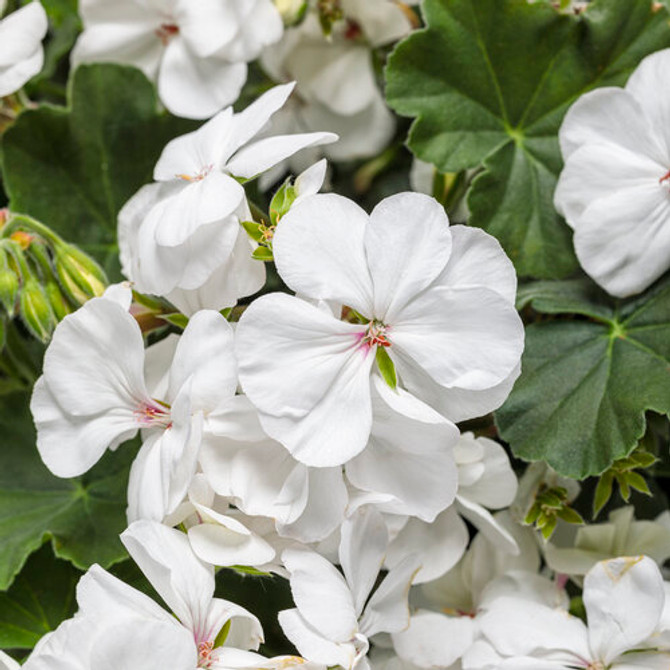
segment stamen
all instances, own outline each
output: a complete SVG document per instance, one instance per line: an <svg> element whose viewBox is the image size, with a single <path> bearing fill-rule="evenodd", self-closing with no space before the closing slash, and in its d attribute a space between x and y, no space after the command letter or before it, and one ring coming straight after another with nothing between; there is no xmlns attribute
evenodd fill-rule
<svg viewBox="0 0 670 670"><path fill-rule="evenodd" d="M215 167L211 164L204 167L194 176L185 174L176 174L175 177L182 180L190 182L195 182L200 181L207 177Z"/></svg>
<svg viewBox="0 0 670 670"><path fill-rule="evenodd" d="M156 29L155 33L165 47L169 43L170 39L179 34L179 28L176 24L172 23L164 23L157 29Z"/></svg>
<svg viewBox="0 0 670 670"><path fill-rule="evenodd" d="M213 654L213 642L207 641L199 644L198 649L198 668L211 668L216 659Z"/></svg>
<svg viewBox="0 0 670 670"><path fill-rule="evenodd" d="M374 346L390 347L392 343L389 340L386 334L388 327L376 320L369 322L367 330L362 339L361 344L371 348Z"/></svg>
<svg viewBox="0 0 670 670"><path fill-rule="evenodd" d="M665 181L670 180L670 169L664 176L659 179L659 183L663 183Z"/></svg>
<svg viewBox="0 0 670 670"><path fill-rule="evenodd" d="M359 23L351 19L347 19L347 24L344 35L345 39L353 41L361 37L363 33L362 29Z"/></svg>
<svg viewBox="0 0 670 670"><path fill-rule="evenodd" d="M134 413L139 424L144 427L157 426L167 429L172 428L172 423L169 408L165 409L159 405L151 405L147 403L143 403L136 409Z"/></svg>

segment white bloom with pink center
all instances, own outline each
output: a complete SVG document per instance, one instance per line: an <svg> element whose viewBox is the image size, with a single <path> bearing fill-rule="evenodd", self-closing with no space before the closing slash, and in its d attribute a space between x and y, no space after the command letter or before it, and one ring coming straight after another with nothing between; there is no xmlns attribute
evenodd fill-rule
<svg viewBox="0 0 670 670"><path fill-rule="evenodd" d="M670 657L667 640L658 635L666 629L668 623L664 616L665 592L663 579L655 562L647 556L615 558L596 564L585 577L583 596L587 622L568 614L566 610L517 597L512 593L502 594L491 602L479 620L483 634L500 656L498 663L493 666L483 665L478 667L523 668L549 670L583 669L588 670L654 670L667 667Z"/></svg>
<svg viewBox="0 0 670 670"><path fill-rule="evenodd" d="M624 88L604 87L585 94L569 110L560 129L559 138L565 166L560 176L554 199L555 205L573 229L575 250L582 267L601 286L614 296L625 297L644 290L670 268L670 107L665 92L670 84L670 48L647 56L632 74Z"/></svg>
<svg viewBox="0 0 670 670"><path fill-rule="evenodd" d="M280 39L283 32L282 19L271 0L200 0L196 3L184 0L81 0L78 7L85 27L72 53L73 65L83 62L108 61L133 65L143 70L148 77L156 82L161 100L170 111L181 116L198 119L208 118L237 99L247 76L247 62L255 59L264 47Z"/></svg>
<svg viewBox="0 0 670 670"><path fill-rule="evenodd" d="M195 472L204 416L235 394L237 382L231 327L219 313L204 310L192 318L177 345L164 394L159 398L152 397L147 389L144 376L144 342L139 326L124 306L112 299L103 297L91 300L59 324L45 355L43 376L36 383L31 401L31 409L37 430L37 447L44 462L53 473L61 477L79 476L94 466L108 448L113 450L141 430L144 443L132 467L128 494L131 518L161 519L182 501Z"/></svg>
<svg viewBox="0 0 670 670"><path fill-rule="evenodd" d="M180 291L191 291L209 284L215 275L215 285L208 288L210 293L218 291L221 295L218 308L233 305L239 297L253 293L262 287L265 275L262 264L252 259L249 238L239 224L251 217L241 181L252 179L305 147L335 141L338 137L331 133L314 133L291 135L275 135L252 141L292 93L293 84L274 87L237 115L230 107L222 111L196 131L174 139L165 147L154 169L155 183L145 186L127 202L119 215L118 235L123 272L140 291L168 297L177 292L177 301L184 302Z"/></svg>
<svg viewBox="0 0 670 670"><path fill-rule="evenodd" d="M369 216L351 200L335 195L314 195L297 204L280 221L273 241L276 266L285 283L301 297L275 293L258 298L244 313L235 332L241 385L258 411L265 432L286 446L295 458L308 465L324 467L345 463L365 449L372 427L371 375L377 359L391 358L400 386L455 422L487 413L502 404L518 374L523 342L523 326L514 306L516 279L514 269L497 242L483 231L459 226L451 228L443 208L433 199L421 194L403 193L383 200ZM343 305L344 321L318 304Z"/></svg>
<svg viewBox="0 0 670 670"><path fill-rule="evenodd" d="M48 21L46 13L40 2L36 1L25 6L12 13L0 21L0 98L12 94L18 90L41 70L44 59L42 41L48 30Z"/></svg>

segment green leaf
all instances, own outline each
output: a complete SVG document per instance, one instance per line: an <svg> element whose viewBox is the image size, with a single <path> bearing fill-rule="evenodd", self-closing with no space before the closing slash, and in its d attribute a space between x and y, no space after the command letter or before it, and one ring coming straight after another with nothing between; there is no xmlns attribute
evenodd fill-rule
<svg viewBox="0 0 670 670"><path fill-rule="evenodd" d="M501 435L510 445L515 455L529 461L544 460L562 475L579 478L602 473L615 461L631 454L646 431L645 413L648 409L664 415L670 411L670 285L665 279L642 296L622 303L612 303L608 311L604 305L595 302L590 309L588 292L581 294L582 314L592 313L590 320L575 320L572 316L530 325L526 331L526 348L522 358L522 373L508 399L495 416Z"/></svg>
<svg viewBox="0 0 670 670"><path fill-rule="evenodd" d="M126 554L118 536L126 527L126 492L130 462L136 452L127 444L114 453L109 453L87 475L74 479L60 479L51 474L41 462L35 444L35 434L28 406L29 394L16 393L2 398L0 413L0 433L2 440L0 447L0 589L5 589L10 585L30 554L50 539L56 556L70 561L78 568L85 569L96 562L105 567L124 558Z"/></svg>
<svg viewBox="0 0 670 670"><path fill-rule="evenodd" d="M651 0L594 0L580 16L559 14L550 4L517 0L424 0L423 7L427 29L414 32L398 46L390 58L386 73L388 102L399 114L417 118L409 134L409 148L420 158L432 163L443 173L483 167L469 189L470 224L484 228L499 239L521 275L548 278L566 277L578 267L571 244L571 232L553 208L553 194L562 162L556 134L565 113L578 96L597 86L621 85L644 56L670 45L667 9L653 9Z"/></svg>
<svg viewBox="0 0 670 670"><path fill-rule="evenodd" d="M75 587L82 574L66 562L55 559L51 548L45 545L30 557L22 571L8 591L0 594L0 649L32 649L42 636L53 630L64 620L73 616L76 607L75 596Z"/></svg>
<svg viewBox="0 0 670 670"><path fill-rule="evenodd" d="M380 372L384 380L392 389L396 389L397 385L397 377L394 364L385 348L381 346L377 346L376 355L376 361Z"/></svg>
<svg viewBox="0 0 670 670"><path fill-rule="evenodd" d="M155 89L142 72L134 68L111 64L80 65L70 80L68 108L46 105L24 112L2 138L2 169L10 210L31 215L95 257L113 279L119 277L116 240L117 215L124 203L144 184L151 181L153 168L165 144L174 136L195 129L194 123L159 113Z"/></svg>

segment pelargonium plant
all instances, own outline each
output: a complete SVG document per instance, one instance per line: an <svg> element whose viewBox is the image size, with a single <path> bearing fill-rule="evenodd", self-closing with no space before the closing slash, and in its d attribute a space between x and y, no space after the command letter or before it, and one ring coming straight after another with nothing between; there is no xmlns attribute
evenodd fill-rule
<svg viewBox="0 0 670 670"><path fill-rule="evenodd" d="M665 490L670 460L670 5L648 0L215 0L0 0L0 670L283 670L300 666L309 670L656 670L670 665L670 511Z"/></svg>

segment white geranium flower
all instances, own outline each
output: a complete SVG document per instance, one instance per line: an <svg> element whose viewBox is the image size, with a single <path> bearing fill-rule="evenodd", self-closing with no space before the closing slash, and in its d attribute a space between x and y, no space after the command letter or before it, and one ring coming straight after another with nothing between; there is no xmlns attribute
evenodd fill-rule
<svg viewBox="0 0 670 670"><path fill-rule="evenodd" d="M234 114L232 108L225 109L196 131L172 140L165 148L154 170L155 183L144 187L125 205L119 216L119 241L124 274L143 292L174 298L174 290L188 291L200 288L208 293L225 286L216 309L234 304L237 298L257 291L264 282L264 271L261 264L252 260L250 240L238 222L251 218L241 181L253 178L304 147L337 140L332 133L272 136L250 142L291 94L293 84L273 88L239 114ZM177 294L175 302L185 301L185 296Z"/></svg>
<svg viewBox="0 0 670 670"><path fill-rule="evenodd" d="M670 115L664 96L669 83L670 51L666 49L646 57L633 73L623 89L611 87L599 88L582 96L568 112L560 129L559 137L565 164L555 195L555 204L574 231L575 250L582 266L589 275L612 295L625 297L642 291L670 268L670 142L667 131Z"/></svg>
<svg viewBox="0 0 670 670"><path fill-rule="evenodd" d="M482 631L499 655L507 659L495 667L510 668L540 668L544 670L566 670L570 668L583 668L589 670L613 670L654 669L666 667L670 659L670 649L654 649L659 640L650 641L663 624L662 617L665 599L664 584L658 567L651 558L640 556L618 558L597 563L585 577L583 597L587 618L587 625L561 608L557 608L507 595L496 598L480 619Z"/></svg>
<svg viewBox="0 0 670 670"><path fill-rule="evenodd" d="M151 79L156 81L161 100L170 111L181 116L198 119L208 118L237 99L247 76L247 62L255 59L264 47L280 39L283 31L282 19L271 0L201 0L197 3L180 0L115 0L112 4L107 0L81 0L79 7L85 30L78 39L72 54L73 64L96 61L111 61L138 66Z"/></svg>
<svg viewBox="0 0 670 670"><path fill-rule="evenodd" d="M281 42L265 51L261 59L262 66L275 81L297 81L297 99L280 114L279 122L294 132L301 132L328 129L338 133L341 142L322 151L331 160L345 160L374 156L384 148L394 134L395 124L393 116L386 106L375 76L372 50L400 39L410 32L413 24L398 3L391 0L344 0L340 3L344 18L335 22L330 36L324 36L315 8L299 26L287 30Z"/></svg>
<svg viewBox="0 0 670 670"><path fill-rule="evenodd" d="M461 227L449 228L446 214L436 201L421 194L402 193L382 201L369 216L351 200L335 195L314 195L297 204L278 224L273 243L276 266L288 286L307 299L346 305L345 314L358 323L346 322L302 298L273 293L259 298L245 311L238 325L236 339L242 387L258 411L264 431L287 447L293 456L305 464L320 467L342 464L364 451L372 430L371 372L379 355L387 371L392 361L401 386L453 421L488 413L503 401L518 373L523 341L523 327L514 306L516 279L512 266L494 239L479 230Z"/></svg>
<svg viewBox="0 0 670 670"><path fill-rule="evenodd" d="M339 559L344 576L327 560L315 552L301 549L288 549L283 552L282 559L290 575L290 585L296 608L278 613L283 631L304 657L311 661L329 666L339 665L346 670L369 667L366 657L369 646L368 637L381 632L393 633L404 629L409 621L407 594L413 576L418 566L416 556L409 557L403 564L390 571L370 597L381 568L388 540L386 527L379 513L370 506L359 510L342 525L342 536L339 549Z"/></svg>
<svg viewBox="0 0 670 670"><path fill-rule="evenodd" d="M282 668L304 663L303 659L288 657L265 659L245 650L256 649L263 640L263 633L257 618L245 609L231 602L213 597L215 584L213 567L202 562L194 555L184 534L154 522L140 521L131 525L121 536L130 554L172 612L167 612L149 597L127 585L96 565L80 580L77 590L78 613L41 641L25 665L30 670L53 670L58 667L76 670L117 670L124 667L139 670L181 670L241 668Z"/></svg>
<svg viewBox="0 0 670 670"><path fill-rule="evenodd" d="M154 399L147 389L144 376L144 343L138 324L125 308L114 300L103 297L91 300L59 324L45 355L43 376L36 383L31 402L31 409L37 429L37 446L43 461L54 474L63 477L78 476L89 470L108 449L114 449L142 429L144 443L132 467L128 493L130 518L161 518L175 508L184 497L196 468L203 416L234 394L237 386L236 366L232 353L232 328L219 313L203 311L193 317L177 345L164 395Z"/></svg>
<svg viewBox="0 0 670 670"><path fill-rule="evenodd" d="M46 13L39 1L34 1L12 13L0 21L0 98L11 94L18 90L33 77L39 73L42 68L44 57L42 41L48 30L48 21Z"/></svg>

